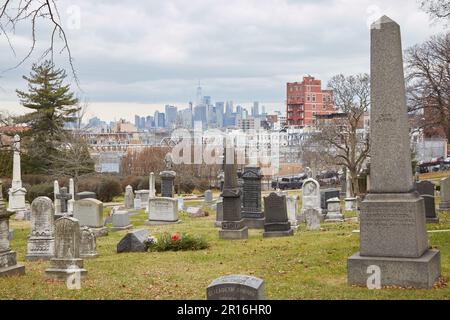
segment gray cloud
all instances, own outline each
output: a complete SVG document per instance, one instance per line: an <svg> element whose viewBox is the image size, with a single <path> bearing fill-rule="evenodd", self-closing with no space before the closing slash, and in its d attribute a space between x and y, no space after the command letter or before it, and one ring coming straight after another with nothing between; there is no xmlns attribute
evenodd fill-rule
<svg viewBox="0 0 450 320"><path fill-rule="evenodd" d="M62 19L66 26L71 17L67 13L67 8L73 5L80 7L81 19L80 29L67 29L68 34L84 96L92 103L105 102L163 104L169 101L184 103L195 98L195 88L199 78L204 85L204 93L218 100L250 101L254 100L274 102L283 105L286 81L300 80L303 74L312 74L326 82L333 74L369 72L369 31L367 24L381 14L388 14L402 26L404 48L422 41L432 34L442 31L442 26L430 26L427 15L419 10L417 2L409 0L390 1L348 0L297 1L291 0L189 0L145 1L73 0L59 2ZM4 90L0 94L1 100L15 100L14 88L25 86L21 76L29 71L30 60L23 67L3 74L0 85ZM30 45L28 28L23 27L18 30L13 42L20 57ZM7 48L6 41L2 38L0 45L0 67L11 66L18 61ZM39 34L41 41L37 50L41 50L47 45L44 26ZM56 58L61 66L68 67L65 55Z"/></svg>

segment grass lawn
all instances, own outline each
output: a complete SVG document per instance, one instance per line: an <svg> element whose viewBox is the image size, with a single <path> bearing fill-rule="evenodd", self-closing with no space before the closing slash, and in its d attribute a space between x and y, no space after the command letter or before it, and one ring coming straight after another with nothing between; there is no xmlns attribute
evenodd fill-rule
<svg viewBox="0 0 450 320"><path fill-rule="evenodd" d="M214 228L214 214L204 218L191 219L183 212L181 224L165 226L144 226L146 216L143 212L130 218L135 228L146 227L154 236L165 232L186 232L204 236L210 244L210 249L194 252L164 252L116 254L116 245L126 231L112 233L97 240L99 258L84 261L88 273L87 278L82 281L82 290L68 290L64 283L45 279L44 272L50 262L24 262L26 247L26 238L29 232L29 222L11 220L11 228L15 230L14 238L11 242L11 246L17 253L19 262L26 266L26 275L20 277L0 278L0 299L205 299L206 288L211 281L220 276L230 274L246 274L256 276L266 280L266 298L274 299L450 299L450 287L428 290L414 290L392 289L370 291L364 288L350 287L346 284L346 258L360 249L358 235L351 232L359 227L356 222L348 222L341 224L324 223L321 231L306 231L303 225L293 237L282 238L262 239L262 231L253 230L249 231L249 239L241 241L227 241L218 239L218 229ZM442 273L446 279L450 274L450 233L430 233L429 238L433 246L441 250L442 262ZM450 229L450 213L440 214L441 223L431 228Z"/></svg>

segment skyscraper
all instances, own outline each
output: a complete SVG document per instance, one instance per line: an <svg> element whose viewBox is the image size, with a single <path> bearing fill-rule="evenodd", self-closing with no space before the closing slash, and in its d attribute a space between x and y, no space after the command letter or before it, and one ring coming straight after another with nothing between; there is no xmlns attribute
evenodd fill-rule
<svg viewBox="0 0 450 320"><path fill-rule="evenodd" d="M165 126L165 114L158 111L156 111L154 115L155 128L164 128Z"/></svg>
<svg viewBox="0 0 450 320"><path fill-rule="evenodd" d="M166 105L165 108L165 127L169 128L173 128L175 126L177 117L177 107L168 105Z"/></svg>
<svg viewBox="0 0 450 320"><path fill-rule="evenodd" d="M255 101L253 104L253 106L251 110L251 116L255 118L259 116L259 102Z"/></svg>
<svg viewBox="0 0 450 320"><path fill-rule="evenodd" d="M224 102L217 102L215 103L216 119L217 127L219 127L220 128L224 126Z"/></svg>

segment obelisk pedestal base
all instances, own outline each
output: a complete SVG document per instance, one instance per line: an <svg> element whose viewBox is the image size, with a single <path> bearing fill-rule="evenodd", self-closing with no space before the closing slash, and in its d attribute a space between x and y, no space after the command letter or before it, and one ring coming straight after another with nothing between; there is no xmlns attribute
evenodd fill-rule
<svg viewBox="0 0 450 320"><path fill-rule="evenodd" d="M243 221L246 226L250 229L264 229L264 225L265 219L264 217L260 218L257 218L243 217Z"/></svg>
<svg viewBox="0 0 450 320"><path fill-rule="evenodd" d="M439 279L441 273L440 262L440 251L429 249L420 258L405 258L377 257L361 256L359 252L348 258L347 262L348 280L348 285L367 286L368 278L375 276L369 268L371 266L379 267L380 271L380 283L381 287L392 286L420 288L428 289L433 287L434 283Z"/></svg>
<svg viewBox="0 0 450 320"><path fill-rule="evenodd" d="M248 227L244 227L238 230L223 230L225 229L219 230L219 238L222 239L231 240L235 240L248 239Z"/></svg>

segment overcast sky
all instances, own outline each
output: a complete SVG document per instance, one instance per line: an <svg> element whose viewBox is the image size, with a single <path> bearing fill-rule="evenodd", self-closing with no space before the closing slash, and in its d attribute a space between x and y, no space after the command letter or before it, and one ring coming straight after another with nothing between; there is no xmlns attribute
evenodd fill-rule
<svg viewBox="0 0 450 320"><path fill-rule="evenodd" d="M232 100L245 106L255 100L267 105L269 110L283 108L285 99L285 82L301 80L302 75L310 74L322 80L324 87L330 77L338 73L351 74L369 71L369 24L385 13L401 25L404 49L444 30L443 25L432 25L415 0L226 0L152 0L148 1L130 0L59 0L61 18L67 32L82 91L72 87L82 99L89 101L89 116L96 115L106 120L125 118L132 120L135 113L142 115L152 114L156 109L163 110L168 103L183 107L190 101L195 101L197 82L201 81L204 95L212 96L213 101ZM30 64L26 63L18 69L1 73L0 84L0 108L16 113L22 112L14 90L27 85L20 77L29 72ZM0 37L0 71L14 66L24 55L32 43L28 25L22 25L11 40L16 52L15 57L4 38ZM38 34L38 48L29 62L36 61L48 43L48 28L40 23ZM67 58L64 53L55 59L59 66L66 67Z"/></svg>

